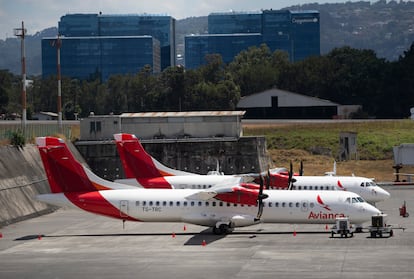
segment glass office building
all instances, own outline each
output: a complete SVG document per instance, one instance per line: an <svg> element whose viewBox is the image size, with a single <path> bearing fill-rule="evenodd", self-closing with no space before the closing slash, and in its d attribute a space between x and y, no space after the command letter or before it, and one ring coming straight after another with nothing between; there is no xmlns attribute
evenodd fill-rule
<svg viewBox="0 0 414 279"><path fill-rule="evenodd" d="M208 30L209 34L221 34L244 33L261 33L262 18L262 14L259 12L255 13L231 12L229 13L213 13L209 14L208 19Z"/></svg>
<svg viewBox="0 0 414 279"><path fill-rule="evenodd" d="M115 60L110 63L103 63L95 65L102 73L106 72L111 73L110 69L100 67L110 67L117 64L116 59L124 63L131 64L123 67L115 67L111 70L118 74L120 69L135 68L134 73L138 71L141 64L135 64L138 60L145 61L157 61L155 64L149 63L155 71L162 70L170 66L174 66L176 53L175 44L175 19L169 16L159 15L114 15L92 14L69 14L61 17L58 27L61 38L64 39L72 38L75 40L70 41L71 46L78 50L85 48L85 44L92 43L89 49L100 48L89 60L90 64L88 68L92 68L97 61L95 55L100 54L104 55L98 61L104 61ZM42 50L46 55L41 62L47 66L43 67L43 76L48 76L50 71L47 65L52 63L51 61L46 61L48 50ZM72 50L69 54L69 49L64 47L65 41L62 45L61 55L64 56L77 54ZM112 58L110 52L111 47L108 47L105 52L101 52L100 43L106 46L113 45L114 52ZM85 76L74 72L69 76ZM151 55L149 57L137 59L141 55ZM84 57L83 63L88 64L88 57ZM122 51L117 51L122 48L126 49L122 57ZM62 75L65 66L62 60ZM150 44L148 36L153 38ZM47 42L41 44L47 47ZM135 54L132 49L135 48ZM159 51L159 55L155 52Z"/></svg>
<svg viewBox="0 0 414 279"><path fill-rule="evenodd" d="M238 52L240 45L232 42L232 37L244 35L245 49L251 46L258 46L264 43L269 47L271 51L282 50L287 52L291 61L299 61L314 55L320 55L320 32L319 11L314 11L265 10L260 13L255 12L251 13L213 13L208 16L208 25L209 35L186 36L185 41L185 63L187 68L196 68L206 63L205 59L205 55L215 53L221 54L226 63L230 62ZM206 43L206 36L210 36L215 43ZM231 58L228 53L236 53ZM234 48L233 52L228 50Z"/></svg>
<svg viewBox="0 0 414 279"><path fill-rule="evenodd" d="M111 75L118 74L131 74L136 73L146 65L151 65L155 73L160 71L160 42L151 36L105 36L97 37L61 37L60 59L61 63L61 75L79 79L94 79L98 77L105 82ZM42 38L42 69L44 77L57 74L57 61L56 38Z"/></svg>
<svg viewBox="0 0 414 279"><path fill-rule="evenodd" d="M232 61L237 54L242 51L247 49L252 46L259 46L262 40L262 36L259 32L258 34L224 34L189 36L185 36L185 52L186 58L185 62L188 69L193 69L207 63L205 59L207 54L213 54L220 53L224 63L228 63Z"/></svg>

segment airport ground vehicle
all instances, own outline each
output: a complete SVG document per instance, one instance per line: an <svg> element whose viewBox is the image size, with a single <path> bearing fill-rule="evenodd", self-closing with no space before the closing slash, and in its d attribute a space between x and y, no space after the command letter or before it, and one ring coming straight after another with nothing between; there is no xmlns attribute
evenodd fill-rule
<svg viewBox="0 0 414 279"><path fill-rule="evenodd" d="M388 234L390 238L391 237L393 236L393 232L392 225L386 225L385 220L387 215L386 214L382 214L378 215L372 216L372 222L368 229L370 233L371 238L382 237L386 234Z"/></svg>
<svg viewBox="0 0 414 279"><path fill-rule="evenodd" d="M348 236L353 237L353 232L354 234L355 230L354 226L351 225L348 217L338 217L337 219L336 217L336 222L334 226L332 227L331 232L331 237L334 237L336 233L337 234L340 234L341 237L343 237L347 238Z"/></svg>

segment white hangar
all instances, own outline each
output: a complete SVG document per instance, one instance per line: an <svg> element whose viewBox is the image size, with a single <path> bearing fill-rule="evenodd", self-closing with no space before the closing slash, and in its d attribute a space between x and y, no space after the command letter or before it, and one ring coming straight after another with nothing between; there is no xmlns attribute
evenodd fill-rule
<svg viewBox="0 0 414 279"><path fill-rule="evenodd" d="M274 88L258 93L247 96L241 98L236 108L238 109L246 111L245 118L246 119L315 119L349 118L350 114L356 111L362 107L358 105L343 105L322 99L299 94Z"/></svg>

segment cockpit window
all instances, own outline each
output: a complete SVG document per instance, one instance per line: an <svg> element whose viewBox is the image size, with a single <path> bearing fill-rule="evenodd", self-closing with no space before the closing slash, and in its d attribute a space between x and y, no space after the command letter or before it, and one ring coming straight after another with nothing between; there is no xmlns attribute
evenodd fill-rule
<svg viewBox="0 0 414 279"><path fill-rule="evenodd" d="M363 187L365 187L365 182L362 182L360 186Z"/></svg>
<svg viewBox="0 0 414 279"><path fill-rule="evenodd" d="M352 203L358 203L365 202L365 200L361 197L352 197ZM346 200L348 203L350 202L351 198L348 197Z"/></svg>
<svg viewBox="0 0 414 279"><path fill-rule="evenodd" d="M349 196L347 199L346 197L346 202L349 203L351 203L351 198Z"/></svg>

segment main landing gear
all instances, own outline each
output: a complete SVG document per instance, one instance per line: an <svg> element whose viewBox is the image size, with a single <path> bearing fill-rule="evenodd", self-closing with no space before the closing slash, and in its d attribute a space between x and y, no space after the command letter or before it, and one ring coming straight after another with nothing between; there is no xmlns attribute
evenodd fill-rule
<svg viewBox="0 0 414 279"><path fill-rule="evenodd" d="M234 225L233 227L232 223L218 222L213 228L213 233L217 235L221 235L231 233L234 229Z"/></svg>

